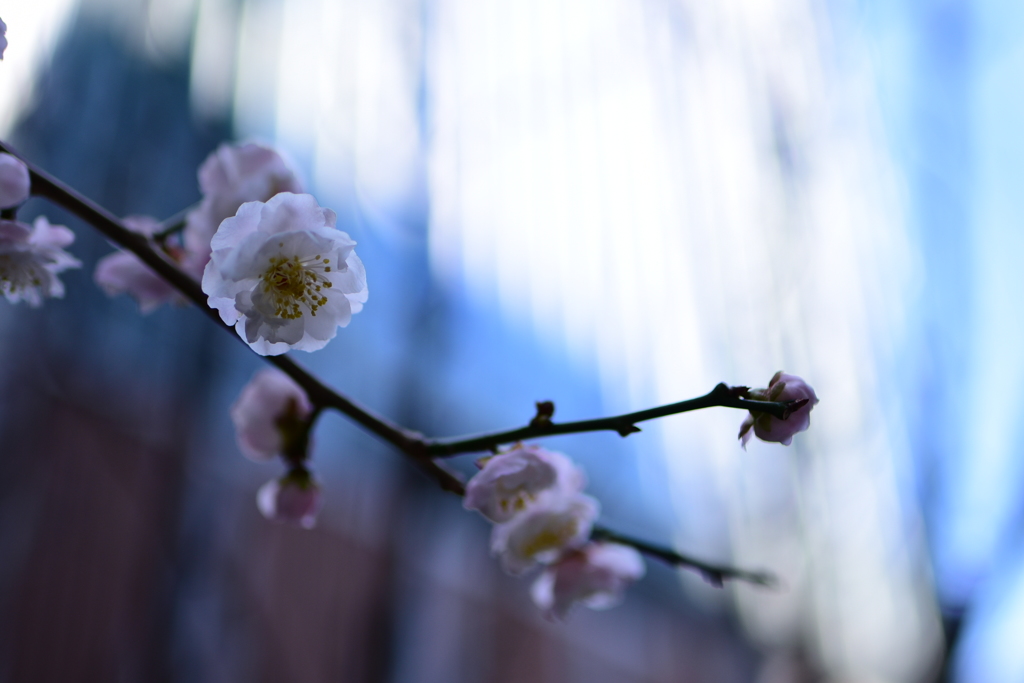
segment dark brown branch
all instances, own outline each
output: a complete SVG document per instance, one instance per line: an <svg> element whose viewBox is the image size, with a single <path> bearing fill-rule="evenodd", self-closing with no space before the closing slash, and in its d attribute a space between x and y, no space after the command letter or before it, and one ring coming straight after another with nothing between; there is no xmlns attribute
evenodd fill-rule
<svg viewBox="0 0 1024 683"><path fill-rule="evenodd" d="M712 407L727 407L768 413L780 419L786 419L791 412L807 402L771 402L748 399L743 396L745 388L732 388L720 382L711 392L703 396L675 403L617 416L572 422L556 423L550 420L533 420L530 425L511 430L468 437L460 437L448 439L431 439L427 441L427 452L434 457L449 457L458 454L490 450L499 445L534 438L574 433L601 431L614 431L625 437L640 430L635 423L667 416Z"/></svg>
<svg viewBox="0 0 1024 683"><path fill-rule="evenodd" d="M529 427L511 431L454 440L426 440L419 434L398 425L331 389L286 356L271 356L264 359L286 373L304 389L318 412L325 407L334 408L399 449L444 489L461 496L466 492L460 476L434 458L489 449L494 446L527 438L590 431L613 430L624 436L639 430L634 423L668 415L715 406L729 407L767 412L783 419L795 408L793 403L753 401L742 396L743 390L720 384L703 397L615 417L560 424L552 423L549 419L554 407L538 406L538 415L544 414L545 419L535 419ZM217 311L209 307L199 284L156 250L144 236L131 231L114 215L25 160L5 143L0 142L0 150L21 158L30 170L33 195L46 198L87 222L112 242L133 253L197 306L216 325L241 341L233 328L222 321ZM632 546L642 553L674 565L696 569L712 584L720 587L725 579L743 580L766 586L775 585L772 575L709 564L597 526L591 537ZM179 215L167 220L164 238L181 227Z"/></svg>

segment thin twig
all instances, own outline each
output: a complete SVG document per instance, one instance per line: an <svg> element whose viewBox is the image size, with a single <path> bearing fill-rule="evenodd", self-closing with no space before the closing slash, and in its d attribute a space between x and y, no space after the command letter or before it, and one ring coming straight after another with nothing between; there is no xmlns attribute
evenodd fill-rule
<svg viewBox="0 0 1024 683"><path fill-rule="evenodd" d="M720 384L703 397L615 417L560 424L551 423L549 419L535 420L530 426L515 430L466 438L426 440L418 433L404 428L330 388L289 358L278 355L264 358L296 381L305 391L318 411L324 407L334 408L400 450L444 489L460 496L465 494L465 486L460 476L435 458L489 449L494 446L527 438L590 431L612 430L624 435L637 431L636 422L713 406L729 407L766 412L784 419L793 408L793 403L754 401L743 397L737 389ZM95 228L109 240L134 254L173 286L219 327L241 341L233 328L222 321L218 312L207 305L207 299L199 284L155 249L145 237L128 229L116 216L30 163L1 140L0 150L22 159L30 170L32 194L43 197L64 208ZM767 586L775 585L774 578L769 574L710 564L597 526L591 537L632 546L642 553L674 565L696 569L712 584L720 587L725 579L736 579ZM165 239L180 222L177 216L165 221L167 227L156 235Z"/></svg>
<svg viewBox="0 0 1024 683"><path fill-rule="evenodd" d="M722 587L725 580L740 580L770 588L778 588L779 582L772 573L761 571L750 571L722 565L711 564L676 552L670 549L652 544L600 527L595 527L591 536L595 540L605 540L631 546L644 554L658 559L670 565L693 569L700 573L707 582L716 587Z"/></svg>
<svg viewBox="0 0 1024 683"><path fill-rule="evenodd" d="M486 451L499 445L534 438L574 433L602 431L614 431L625 437L640 430L635 423L676 414L712 407L727 407L767 413L784 420L799 402L773 402L753 400L743 397L737 389L721 383L706 395L676 403L616 416L572 422L556 423L549 420L534 420L530 425L511 430L468 437L459 437L447 439L428 439L427 444L427 453L435 457L448 457L464 453Z"/></svg>
<svg viewBox="0 0 1024 683"><path fill-rule="evenodd" d="M157 243L162 244L171 236L185 229L188 215L199 205L193 205L180 211L161 222L158 230L152 235L152 239Z"/></svg>

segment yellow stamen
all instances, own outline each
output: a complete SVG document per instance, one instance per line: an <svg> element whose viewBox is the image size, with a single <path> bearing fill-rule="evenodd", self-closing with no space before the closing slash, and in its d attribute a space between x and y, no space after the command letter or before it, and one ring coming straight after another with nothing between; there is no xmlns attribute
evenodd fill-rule
<svg viewBox="0 0 1024 683"><path fill-rule="evenodd" d="M275 307L274 315L280 318L292 320L302 317L304 308L308 309L311 316L315 316L319 308L327 304L327 297L320 294L322 287L330 288L332 284L320 271L330 271L329 267L323 270L317 261L321 258L319 254L311 261L302 261L297 257L270 257L268 267L261 276L261 286Z"/></svg>

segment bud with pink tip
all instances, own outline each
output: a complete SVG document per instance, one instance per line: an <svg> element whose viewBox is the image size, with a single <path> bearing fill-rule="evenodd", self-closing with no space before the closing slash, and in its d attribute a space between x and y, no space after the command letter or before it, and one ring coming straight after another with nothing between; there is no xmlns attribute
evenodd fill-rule
<svg viewBox="0 0 1024 683"><path fill-rule="evenodd" d="M257 494L257 507L267 519L291 524L309 529L314 527L321 502L321 493L319 485L308 470L300 467L292 470L283 477L269 481L260 488Z"/></svg>
<svg viewBox="0 0 1024 683"><path fill-rule="evenodd" d="M532 586L531 595L536 605L551 619L564 619L571 607L578 602L592 609L607 609L620 603L627 586L642 577L646 570L642 557L634 548L620 544L605 542L592 542L579 549L568 552L555 564L546 569Z"/></svg>
<svg viewBox="0 0 1024 683"><path fill-rule="evenodd" d="M751 411L740 427L739 437L744 448L751 437L751 431L761 440L789 445L794 435L807 429L810 421L809 414L818 400L813 389L802 378L779 371L772 378L767 389L750 390L749 395L753 399L778 402L803 401L804 403L791 412L785 421L763 412Z"/></svg>
<svg viewBox="0 0 1024 683"><path fill-rule="evenodd" d="M12 154L0 153L0 209L12 208L21 204L29 198L31 187L30 174L26 164Z"/></svg>
<svg viewBox="0 0 1024 683"><path fill-rule="evenodd" d="M313 411L313 406L304 390L289 376L275 367L259 371L242 391L231 410L231 417L235 427L238 445L244 454L252 460L261 461L268 460L279 454L286 454L290 446L305 433L307 422Z"/></svg>
<svg viewBox="0 0 1024 683"><path fill-rule="evenodd" d="M491 521L498 523L506 522L530 505L541 492L554 488L560 489L567 493L579 493L586 484L585 474L563 454L546 450L537 446L521 445L483 460L482 469L467 484L463 505L466 509L478 511Z"/></svg>

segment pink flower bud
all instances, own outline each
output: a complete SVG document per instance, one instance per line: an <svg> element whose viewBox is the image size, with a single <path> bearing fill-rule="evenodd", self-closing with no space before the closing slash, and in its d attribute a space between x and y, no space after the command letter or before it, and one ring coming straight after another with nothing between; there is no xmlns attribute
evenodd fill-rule
<svg viewBox="0 0 1024 683"><path fill-rule="evenodd" d="M252 460L262 461L271 459L285 450L290 439L295 437L296 430L304 429L304 423L312 413L313 407L304 390L285 373L275 368L259 371L246 386L231 409L231 417L235 427L238 444L243 453Z"/></svg>
<svg viewBox="0 0 1024 683"><path fill-rule="evenodd" d="M789 445L794 435L809 428L809 415L813 407L818 401L814 391L802 378L779 371L772 378L767 389L751 390L750 397L760 400L781 402L807 400L804 405L791 412L784 421L767 413L751 411L742 424L738 435L744 448L751 437L751 429L758 438L767 442L775 442Z"/></svg>
<svg viewBox="0 0 1024 683"><path fill-rule="evenodd" d="M555 564L548 568L532 586L531 595L536 605L551 619L563 619L574 603L578 602L592 609L606 609L621 603L625 587L645 575L645 567L642 557L634 548L619 544L603 542L590 542L581 549L568 552Z"/></svg>
<svg viewBox="0 0 1024 683"><path fill-rule="evenodd" d="M109 297L126 292L136 300L142 313L149 313L168 301L183 301L176 289L131 252L119 251L102 258L98 263L94 272L94 280ZM160 226L159 222L149 216L131 216L123 219L124 225L134 232L151 237Z"/></svg>
<svg viewBox="0 0 1024 683"><path fill-rule="evenodd" d="M29 199L31 186L29 170L21 160L7 153L0 153L0 210L17 206ZM4 46L7 41L3 41Z"/></svg>
<svg viewBox="0 0 1024 683"><path fill-rule="evenodd" d="M266 202L280 192L303 193L302 185L293 169L280 153L273 149L256 143L222 144L203 162L198 171L198 178L203 197L199 206L188 214L184 237L185 248L191 254L200 277L211 252L211 239L223 220L235 215L242 203L255 201Z"/></svg>
<svg viewBox="0 0 1024 683"><path fill-rule="evenodd" d="M568 493L578 493L584 488L586 481L583 472L561 453L548 451L540 447L520 445L510 450L486 459L481 470L467 484L464 505L466 509L478 511L490 520L497 523L506 522L533 502L540 492L557 487Z"/></svg>
<svg viewBox="0 0 1024 683"><path fill-rule="evenodd" d="M321 502L321 493L319 485L306 469L296 469L279 479L270 480L260 488L257 494L257 507L267 519L291 524L309 529L314 527Z"/></svg>

